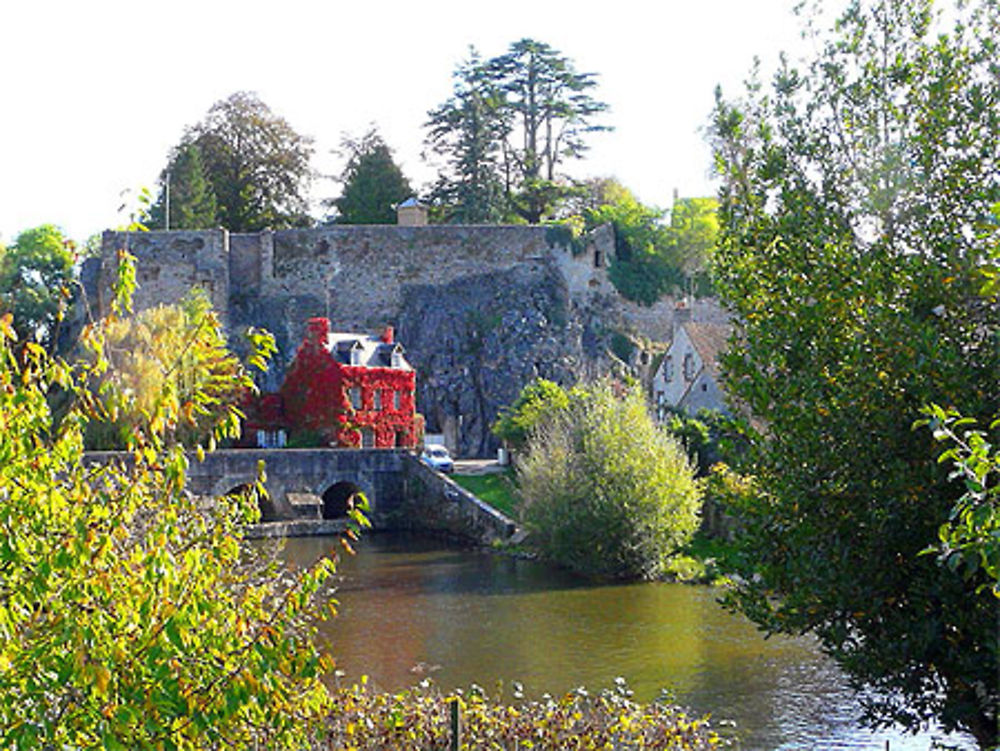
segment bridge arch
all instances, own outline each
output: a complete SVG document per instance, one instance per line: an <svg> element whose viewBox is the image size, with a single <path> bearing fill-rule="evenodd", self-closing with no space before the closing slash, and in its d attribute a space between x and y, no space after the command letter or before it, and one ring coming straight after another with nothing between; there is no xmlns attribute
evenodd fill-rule
<svg viewBox="0 0 1000 751"><path fill-rule="evenodd" d="M353 505L357 494L363 492L357 484L347 480L343 480L332 485L322 493L322 518L327 519L335 519L346 518L350 509Z"/></svg>
<svg viewBox="0 0 1000 751"><path fill-rule="evenodd" d="M322 499L322 515L324 519L344 518L347 514L348 504L356 493L363 493L370 505L369 514L375 509L375 497L373 489L365 479L351 472L339 472L332 476L328 476L315 486L314 493Z"/></svg>
<svg viewBox="0 0 1000 751"><path fill-rule="evenodd" d="M281 517L275 500L283 496L283 488L275 487L269 480L266 484L267 496L254 492L254 486L257 481L256 475L249 477L237 475L227 475L215 481L212 491L212 497L234 495L251 491L260 513L260 522L272 521Z"/></svg>

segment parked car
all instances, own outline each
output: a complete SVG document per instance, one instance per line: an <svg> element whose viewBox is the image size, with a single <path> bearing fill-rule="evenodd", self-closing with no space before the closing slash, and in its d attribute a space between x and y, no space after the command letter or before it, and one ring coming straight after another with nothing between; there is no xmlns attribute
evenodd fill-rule
<svg viewBox="0 0 1000 751"><path fill-rule="evenodd" d="M441 445L432 445L426 446L421 455L421 460L429 466L443 473L451 473L454 469L454 462L447 448Z"/></svg>

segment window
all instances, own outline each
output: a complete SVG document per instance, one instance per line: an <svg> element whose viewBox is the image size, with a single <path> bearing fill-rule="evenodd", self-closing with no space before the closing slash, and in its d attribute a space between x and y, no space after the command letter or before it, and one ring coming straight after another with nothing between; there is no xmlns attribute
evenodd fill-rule
<svg viewBox="0 0 1000 751"><path fill-rule="evenodd" d="M672 381L674 377L674 366L672 356L669 355L665 357L663 366L664 376L664 380L668 382Z"/></svg>
<svg viewBox="0 0 1000 751"><path fill-rule="evenodd" d="M349 395L351 406L356 410L361 409L361 388L356 386L349 389Z"/></svg>
<svg viewBox="0 0 1000 751"><path fill-rule="evenodd" d="M594 250L594 267L599 268L603 266L603 259L602 254L600 250Z"/></svg>
<svg viewBox="0 0 1000 751"><path fill-rule="evenodd" d="M362 448L375 448L375 438L374 431L369 428L364 428L361 430L362 444Z"/></svg>
<svg viewBox="0 0 1000 751"><path fill-rule="evenodd" d="M350 364L353 366L357 366L361 365L361 348L352 348L350 352Z"/></svg>
<svg viewBox="0 0 1000 751"><path fill-rule="evenodd" d="M684 355L683 368L684 378L689 381L694 379L695 371L695 361L692 353L688 353Z"/></svg>
<svg viewBox="0 0 1000 751"><path fill-rule="evenodd" d="M382 394L380 389L375 389L373 395L373 409L379 412L382 408Z"/></svg>
<svg viewBox="0 0 1000 751"><path fill-rule="evenodd" d="M285 431L282 429L277 430L256 430L256 437L257 447L266 449L281 448L285 448L287 439Z"/></svg>
<svg viewBox="0 0 1000 751"><path fill-rule="evenodd" d="M393 391L393 408L397 411L401 409L401 391Z"/></svg>
<svg viewBox="0 0 1000 751"><path fill-rule="evenodd" d="M398 349L394 349L391 354L391 367L396 368L402 368L402 359L401 354Z"/></svg>

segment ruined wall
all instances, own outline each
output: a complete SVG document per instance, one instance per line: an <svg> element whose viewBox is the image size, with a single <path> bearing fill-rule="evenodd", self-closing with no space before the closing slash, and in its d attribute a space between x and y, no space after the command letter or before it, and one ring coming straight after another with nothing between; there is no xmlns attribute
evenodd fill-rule
<svg viewBox="0 0 1000 751"><path fill-rule="evenodd" d="M105 232L103 236L98 309L105 313L110 305L110 286L117 273L117 251L124 248L137 258L136 271L137 289L133 299L134 308L141 310L158 304L177 302L193 287L201 287L207 291L214 307L226 323L230 297L229 236L224 229L200 231L138 232Z"/></svg>
<svg viewBox="0 0 1000 751"><path fill-rule="evenodd" d="M614 241L608 232L595 236L586 253L576 256L555 242L548 228L535 226L348 226L229 235L225 230L104 234L100 310L108 310L110 280L116 271L116 249L125 247L138 258L136 309L179 300L194 286L204 287L233 334L253 324L275 333L279 348L278 375L290 361L311 316L329 317L338 330L372 331L397 321L408 289L450 284L460 279L507 271L555 258L572 292L583 294L608 288L605 267L594 267L592 255L600 252L604 265ZM263 384L273 388L279 382Z"/></svg>
<svg viewBox="0 0 1000 751"><path fill-rule="evenodd" d="M180 300L194 285L206 288L229 330L231 347L243 352L242 330L253 325L274 333L279 350L270 372L258 380L263 390L276 392L312 317L328 317L336 330L370 332L392 324L417 372L418 408L427 418L427 431L450 433L464 455L485 455L495 450L497 441L488 431L498 409L514 399L521 387L537 375L568 384L607 372L613 364L607 353L610 339L623 333L633 340L669 341L675 307L670 299L648 309L623 301L607 278L607 269L615 248L611 226L597 228L573 251L564 232L541 226L412 226L376 225L233 234L223 230L104 234L98 310L107 311L117 248L126 246L138 258L136 308ZM723 312L704 302L699 319L715 321ZM650 353L635 353L649 363Z"/></svg>

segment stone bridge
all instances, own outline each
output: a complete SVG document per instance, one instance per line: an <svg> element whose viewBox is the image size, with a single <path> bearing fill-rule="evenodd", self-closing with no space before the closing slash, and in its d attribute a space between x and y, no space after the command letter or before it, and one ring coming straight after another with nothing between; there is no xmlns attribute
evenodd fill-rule
<svg viewBox="0 0 1000 751"><path fill-rule="evenodd" d="M192 455L189 462L187 488L193 495L217 497L244 490L257 481L262 463L266 480L267 498L260 501L262 522L287 522L291 525L275 526L275 534L296 534L335 531L336 526L295 526L299 521L344 520L350 499L357 492L364 493L369 503L368 515L376 528L402 528L440 531L481 541L510 537L517 526L508 518L427 466L406 449L289 449L219 450L209 454L200 462ZM102 463L126 457L119 452L87 452L87 461Z"/></svg>
<svg viewBox="0 0 1000 751"><path fill-rule="evenodd" d="M275 449L271 450L220 450L206 455L203 462L191 459L188 474L188 487L194 494L215 497L245 489L257 480L259 469L263 461L268 498L261 503L262 521L303 517L334 519L345 516L349 499L357 492L363 492L368 499L372 518L381 518L400 508L406 499L404 462L409 452L392 450L322 449Z"/></svg>

